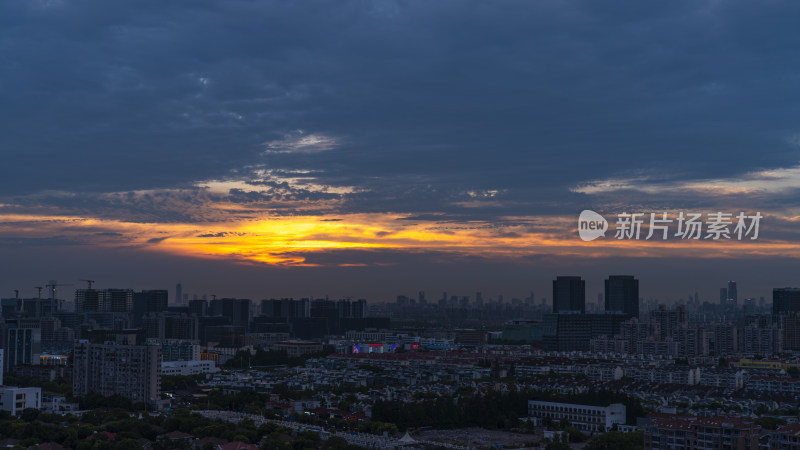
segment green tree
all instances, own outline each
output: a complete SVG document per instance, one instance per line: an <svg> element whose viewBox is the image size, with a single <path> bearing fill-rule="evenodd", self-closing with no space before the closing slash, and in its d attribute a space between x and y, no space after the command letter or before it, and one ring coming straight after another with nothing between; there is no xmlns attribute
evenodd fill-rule
<svg viewBox="0 0 800 450"><path fill-rule="evenodd" d="M26 422L31 422L35 420L36 420L40 413L41 412L37 409L33 408L26 408L22 411L21 418L21 419L25 421Z"/></svg>
<svg viewBox="0 0 800 450"><path fill-rule="evenodd" d="M779 427L787 424L785 419L774 417L762 417L755 420L754 422L759 425L763 428L769 430L775 430Z"/></svg>
<svg viewBox="0 0 800 450"><path fill-rule="evenodd" d="M577 443L582 442L586 440L586 435L577 428L573 426L569 425L564 427L564 431L566 432L569 442L573 443Z"/></svg>
<svg viewBox="0 0 800 450"><path fill-rule="evenodd" d="M340 450L344 449L348 446L348 442L344 438L337 436L332 436L325 441L322 447L324 449L331 449Z"/></svg>

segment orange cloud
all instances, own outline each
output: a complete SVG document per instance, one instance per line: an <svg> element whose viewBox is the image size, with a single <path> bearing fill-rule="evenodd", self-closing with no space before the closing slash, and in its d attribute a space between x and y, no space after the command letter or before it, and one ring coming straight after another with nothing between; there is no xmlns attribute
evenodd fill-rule
<svg viewBox="0 0 800 450"><path fill-rule="evenodd" d="M612 236L592 242L583 242L577 236L574 217L504 217L496 223L481 222L453 223L428 220L406 220L408 215L373 213L337 215L334 220L327 216L264 216L257 219L242 219L204 224L186 223L140 223L72 216L0 215L0 236L7 241L41 239L56 236L79 243L101 246L124 246L195 257L232 259L244 262L286 266L309 265L306 255L318 252L334 252L340 250L384 250L421 253L431 252L505 260L521 260L532 255L570 256L584 258L607 257L678 257L709 258L753 256L779 256L800 257L800 244L792 241L760 239L756 241L719 240L617 240Z"/></svg>

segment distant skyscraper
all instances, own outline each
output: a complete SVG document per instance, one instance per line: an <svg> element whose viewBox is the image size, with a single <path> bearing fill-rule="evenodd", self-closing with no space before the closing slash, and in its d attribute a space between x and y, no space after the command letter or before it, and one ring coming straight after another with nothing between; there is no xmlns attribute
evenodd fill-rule
<svg viewBox="0 0 800 450"><path fill-rule="evenodd" d="M177 285L176 283L175 293L176 291L175 299L175 303L178 305L183 305L183 303L182 284L178 283Z"/></svg>
<svg viewBox="0 0 800 450"><path fill-rule="evenodd" d="M720 288L720 293L719 300L721 305L723 305L727 304L728 293L726 288L722 287L724 288Z"/></svg>
<svg viewBox="0 0 800 450"><path fill-rule="evenodd" d="M634 317L639 317L639 281L630 275L611 275L605 282L605 307L606 311L620 311L627 315Z"/></svg>
<svg viewBox="0 0 800 450"><path fill-rule="evenodd" d="M800 288L785 288L773 288L773 315L783 315L791 313L800 313Z"/></svg>
<svg viewBox="0 0 800 450"><path fill-rule="evenodd" d="M738 294L736 281L728 281L727 294L728 303L732 303L734 305L738 305Z"/></svg>
<svg viewBox="0 0 800 450"><path fill-rule="evenodd" d="M585 281L578 276L558 276L553 282L553 313L572 311L579 311L585 314Z"/></svg>

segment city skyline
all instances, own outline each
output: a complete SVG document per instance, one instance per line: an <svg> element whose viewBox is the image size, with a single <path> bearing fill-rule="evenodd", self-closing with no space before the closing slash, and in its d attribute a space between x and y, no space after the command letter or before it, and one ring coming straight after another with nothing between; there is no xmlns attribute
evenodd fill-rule
<svg viewBox="0 0 800 450"><path fill-rule="evenodd" d="M710 301L724 281L735 278L742 285L740 298L767 296L773 287L797 286L800 149L793 92L797 92L793 14L799 6L783 0L766 5L743 2L681 2L638 9L616 2L465 4L456 2L367 5L356 1L315 5L232 2L211 6L189 2L112 6L100 2L12 1L0 5L0 13L12 26L0 28L6 69L0 75L4 99L0 141L7 165L0 193L0 245L5 261L0 290L6 298L15 288L29 293L44 280L99 279L106 287L170 287L180 280L197 291L243 297L312 295L385 299L422 289L495 292L510 296L545 291L557 274L582 274L589 292L603 292L602 277L610 273L633 273L641 280L643 296L673 301L697 290ZM577 235L577 218L582 210L595 210L611 221L621 213L763 214L758 240L617 240L612 236L585 243Z"/></svg>
<svg viewBox="0 0 800 450"><path fill-rule="evenodd" d="M587 279L579 275L558 275L548 283L545 289L532 289L522 292L486 291L482 290L468 291L461 289L440 289L424 290L404 289L386 297L369 298L365 295L310 294L300 292L281 295L267 293L252 295L234 295L222 290L214 290L213 293L188 289L180 282L171 287L146 285L141 286L119 285L110 286L98 285L96 280L78 280L84 283L91 281L92 287L71 283L63 283L51 279L44 294L39 292L39 286L34 287L35 294L30 296L30 290L14 290L14 295L0 297L5 298L36 299L50 299L52 286L56 287L56 298L69 301L74 300L76 306L83 303L87 292L92 292L95 306L103 304L106 295L110 306L115 300L110 299L126 293L133 295L136 290L144 294L157 296L160 302L167 302L171 305L187 306L190 300L238 299L248 299L254 302L273 299L364 299L376 304L395 303L400 296L417 302L421 299L433 305L441 299L449 300L454 297L467 299L470 305L480 305L487 301L509 304L514 300L525 301L531 306L540 306L544 304L551 308L555 307L556 285L559 280L577 279L580 283L580 292L574 300L568 300L564 305L581 302L595 310L622 311L621 299L611 300L617 307L609 306L609 282L615 283L625 279L632 280L634 290L629 293L617 292L628 299L625 304L635 313L638 307L630 302L634 292L638 293L636 304L643 302L668 306L683 304L724 304L735 307L741 307L745 300L751 300L757 306L762 298L768 304L772 302L772 296L775 290L800 289L792 286L775 286L768 291L739 297L739 301L732 301L727 287L720 287L719 297L714 297L715 288L691 291L677 298L660 298L639 292L639 280L637 275L609 274L599 281L599 290L594 290L599 280ZM729 280L723 286L737 285L737 281ZM612 284L611 290L619 290L621 286ZM568 305L560 309L568 312L572 310ZM755 289L748 289L747 293L754 293ZM712 292L705 296L700 293ZM178 297L179 291L184 298Z"/></svg>

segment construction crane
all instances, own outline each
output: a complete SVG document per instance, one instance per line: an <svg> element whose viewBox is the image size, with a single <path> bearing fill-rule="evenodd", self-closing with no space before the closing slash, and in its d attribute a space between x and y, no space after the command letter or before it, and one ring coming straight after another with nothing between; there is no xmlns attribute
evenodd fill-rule
<svg viewBox="0 0 800 450"><path fill-rule="evenodd" d="M54 280L51 280L48 284L44 285L50 290L50 298L56 298L56 288L60 286L73 286L73 284L61 284Z"/></svg>
<svg viewBox="0 0 800 450"><path fill-rule="evenodd" d="M88 289L92 289L92 286L94 282L95 284L95 280L83 279L82 279L78 281L82 281L87 282L88 286Z"/></svg>
<svg viewBox="0 0 800 450"><path fill-rule="evenodd" d="M38 298L41 299L41 294L43 287L39 286L35 286L34 288L38 290Z"/></svg>

